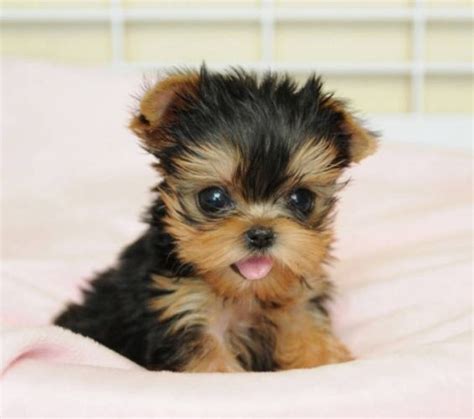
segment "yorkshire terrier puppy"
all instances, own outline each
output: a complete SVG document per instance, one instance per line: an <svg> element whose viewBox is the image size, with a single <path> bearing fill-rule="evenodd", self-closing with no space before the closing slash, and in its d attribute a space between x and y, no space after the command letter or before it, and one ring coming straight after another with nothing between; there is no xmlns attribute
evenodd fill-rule
<svg viewBox="0 0 474 419"><path fill-rule="evenodd" d="M203 67L199 72L177 72L146 90L129 127L142 140L143 147L159 159L155 166L163 179L155 189L156 197L146 216L148 227L144 234L122 252L116 264L92 281L82 304L71 304L56 318L55 323L99 342L149 369L194 372L270 371L312 367L351 360L351 354L332 333L326 305L332 287L323 267L330 257L335 195L343 183L339 180L344 169L375 152L377 139L351 115L343 103L323 91L320 79L313 76L300 88L288 77L269 73L261 77L239 70L222 74L210 72Z"/></svg>

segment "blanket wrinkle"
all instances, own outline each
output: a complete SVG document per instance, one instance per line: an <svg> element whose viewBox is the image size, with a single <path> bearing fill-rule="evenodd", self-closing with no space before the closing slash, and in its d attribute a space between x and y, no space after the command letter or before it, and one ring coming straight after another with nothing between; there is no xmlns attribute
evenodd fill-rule
<svg viewBox="0 0 474 419"><path fill-rule="evenodd" d="M9 328L2 330L3 348L0 372L2 376L19 363L31 359L40 360L48 362L67 363L78 365L98 366L131 369L142 369L138 365L88 338L76 334L68 330L53 325L47 326L24 328Z"/></svg>

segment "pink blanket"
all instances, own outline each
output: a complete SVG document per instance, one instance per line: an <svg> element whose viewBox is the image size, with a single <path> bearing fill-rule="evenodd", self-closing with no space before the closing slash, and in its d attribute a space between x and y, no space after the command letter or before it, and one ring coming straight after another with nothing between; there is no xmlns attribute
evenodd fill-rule
<svg viewBox="0 0 474 419"><path fill-rule="evenodd" d="M219 374L178 374L167 372L149 372L93 341L48 324L67 299L77 299L79 286L96 271L112 261L118 249L139 233L138 214L147 202L147 190L154 181L153 173L145 164L149 161L123 127L130 93L139 84L137 75L117 75L102 71L65 69L35 64L11 63L5 65L4 118L3 124L6 180L3 193L2 330L2 416L109 417L151 416L363 416L472 417L472 293L471 156L462 153L416 147L384 144L379 153L351 171L353 181L342 194L337 230L336 262L331 272L340 292L332 308L337 333L358 358L353 362L314 369L272 373Z"/></svg>

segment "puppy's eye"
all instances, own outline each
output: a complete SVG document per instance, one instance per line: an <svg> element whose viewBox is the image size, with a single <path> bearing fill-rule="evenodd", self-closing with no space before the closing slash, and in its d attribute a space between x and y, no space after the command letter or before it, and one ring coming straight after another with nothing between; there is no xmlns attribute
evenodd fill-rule
<svg viewBox="0 0 474 419"><path fill-rule="evenodd" d="M233 208L233 203L231 199L225 190L219 187L209 187L199 192L198 197L199 204L201 208L204 212L211 213L215 213L224 211Z"/></svg>
<svg viewBox="0 0 474 419"><path fill-rule="evenodd" d="M289 196L288 199L289 206L294 209L305 215L309 214L313 207L314 203L314 196L313 192L303 188L299 188L292 191Z"/></svg>

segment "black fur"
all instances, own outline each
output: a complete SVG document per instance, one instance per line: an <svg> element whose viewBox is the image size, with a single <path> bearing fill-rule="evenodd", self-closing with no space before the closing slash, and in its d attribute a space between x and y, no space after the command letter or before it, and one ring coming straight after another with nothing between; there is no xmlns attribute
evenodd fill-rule
<svg viewBox="0 0 474 419"><path fill-rule="evenodd" d="M157 323L158 313L149 308L149 301L169 291L152 287L150 277L155 273L172 277L188 276L192 268L178 261L174 254L174 246L171 237L162 231L162 225L153 225L135 242L126 248L119 258L117 266L101 274L90 283L90 288L84 291L84 301L82 305L72 304L55 320L55 324L92 338L147 368L177 370L181 369L184 360L176 356L176 348L189 348L190 355L195 349L199 330L194 329L171 335L167 331L175 318L162 323ZM180 350L181 355L186 351Z"/></svg>
<svg viewBox="0 0 474 419"><path fill-rule="evenodd" d="M207 142L229 142L241 152L243 166L238 168L242 185L242 190L247 194L246 198L254 201L268 199L285 180L286 168L291 154L309 140L317 142L324 138L330 141L336 146L338 153L334 164L340 167L344 167L350 164L349 136L342 127L344 117L342 113L327 105L333 96L322 92L322 79L312 76L301 89L289 77L268 73L261 80L250 74L240 70L222 74L210 73L202 66L197 96L186 91L181 96L186 105L171 110L175 116L170 122L158 127L154 134L158 143L163 136L168 136L174 139L174 144L155 152L161 163L163 170L170 175L176 174L175 157L184 154L194 155L197 146Z"/></svg>

